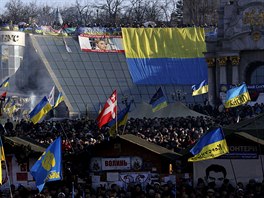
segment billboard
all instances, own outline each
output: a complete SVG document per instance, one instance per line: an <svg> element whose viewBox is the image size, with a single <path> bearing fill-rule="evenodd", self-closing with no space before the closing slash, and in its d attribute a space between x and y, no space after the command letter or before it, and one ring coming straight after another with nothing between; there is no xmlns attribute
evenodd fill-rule
<svg viewBox="0 0 264 198"><path fill-rule="evenodd" d="M125 51L124 50L121 36L117 36L99 35L88 35L82 34L78 36L79 42L80 47L82 51L89 52L117 52L121 53Z"/></svg>

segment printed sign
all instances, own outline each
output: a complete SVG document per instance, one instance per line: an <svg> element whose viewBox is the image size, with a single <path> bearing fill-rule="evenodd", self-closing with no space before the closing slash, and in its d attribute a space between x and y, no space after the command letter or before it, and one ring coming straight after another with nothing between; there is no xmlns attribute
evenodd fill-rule
<svg viewBox="0 0 264 198"><path fill-rule="evenodd" d="M0 31L0 45L12 45L21 46L25 46L25 34L24 32L8 31Z"/></svg>
<svg viewBox="0 0 264 198"><path fill-rule="evenodd" d="M121 157L119 158L102 158L102 170L130 170L131 164L130 158L128 157Z"/></svg>
<svg viewBox="0 0 264 198"><path fill-rule="evenodd" d="M124 50L121 36L117 36L99 35L87 35L81 34L83 35L78 36L79 40L79 44L82 51L89 52L124 52Z"/></svg>

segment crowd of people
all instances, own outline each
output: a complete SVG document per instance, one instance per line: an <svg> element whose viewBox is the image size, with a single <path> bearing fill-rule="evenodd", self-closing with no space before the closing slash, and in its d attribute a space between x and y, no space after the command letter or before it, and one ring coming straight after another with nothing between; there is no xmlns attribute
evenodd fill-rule
<svg viewBox="0 0 264 198"><path fill-rule="evenodd" d="M246 105L235 108L226 109L221 106L214 108L208 104L202 105L197 104L188 106L192 109L205 115L206 116L194 117L190 116L186 117L154 118L145 118L141 119L135 118L129 118L125 126L120 126L118 135L127 134L133 134L146 140L175 151L180 152L184 149L193 144L206 132L215 127L222 127L255 116L264 112L264 104L256 104L253 106ZM109 133L110 129L107 125L99 129L95 120L83 118L74 120L70 119L54 120L46 120L34 125L32 122L24 120L15 121L7 120L0 131L1 135L22 137L26 139L31 140L47 145L51 144L58 136L62 136L63 140L62 150L66 153L77 155L95 144L99 144L112 138ZM192 186L190 180L181 180L177 185L177 190L175 190L175 186L167 183L160 185L149 184L144 190L140 185L134 184L125 190L117 186L106 188L103 187L94 189L90 186L90 182L86 180L86 186L75 186L75 197L156 197L174 197L177 191L177 197L240 197L235 186L231 190L210 188L204 183ZM53 188L55 186L47 184L47 188L41 193L36 196L51 197L70 197L72 183L58 183L64 186ZM38 193L25 187L21 187L14 190L14 195L20 195L13 197L27 197ZM249 191L246 187L242 189L244 194L255 193L260 190L263 196L264 184L255 183L253 187L257 190ZM64 181L72 181L65 177ZM22 196L21 193L27 194L27 196ZM57 195L61 192L60 196Z"/></svg>
<svg viewBox="0 0 264 198"><path fill-rule="evenodd" d="M244 119L249 118L264 112L264 104L256 104L253 106L246 105L241 107L226 109L221 105L214 109L211 105L204 105L197 104L188 106L193 110L206 115L197 117L190 116L186 117L148 118L139 119L137 118L129 118L125 126L120 126L117 135L126 134L133 134L154 143L178 152L192 144L205 132L216 127L220 127L235 123ZM10 121L9 118L4 125L5 129L5 132L2 131L2 135L24 137L32 139L45 145L49 145L59 135L66 137L63 143L66 150L78 152L83 150L88 146L107 141L111 138L109 132L111 128L106 125L100 129L99 129L95 120L83 118L74 120L70 119L63 119L56 122L54 119L46 120L35 125L31 122L26 120L20 120Z"/></svg>
<svg viewBox="0 0 264 198"><path fill-rule="evenodd" d="M228 180L225 180L222 185L218 188L214 188L206 184L200 177L199 182L196 186L192 186L187 180L181 182L181 184L177 184L177 188L171 181L163 184L156 182L152 184L148 184L144 190L141 185L137 184L131 184L125 189L119 187L118 185L114 184L107 188L105 186L101 186L95 189L88 184L83 185L79 184L71 188L71 186L61 182L50 185L48 182L41 194L38 194L37 190L33 190L20 185L19 187L12 186L12 193L14 198L28 198L32 197L41 198L64 198L73 197L73 193L75 198L176 198L174 197L181 198L264 198L264 182L257 182L253 179L250 179L248 183L244 185L240 182L235 186L231 185Z"/></svg>
<svg viewBox="0 0 264 198"><path fill-rule="evenodd" d="M100 29L100 31L104 30L104 34L108 35L121 36L122 31L120 30L123 28L178 28L195 27L195 24L175 24L160 22L149 21L142 23L137 22L125 23L119 23L121 24L113 23L94 23L84 24L70 21L66 21L62 24L55 23L49 26L46 25L43 27L52 27L50 31L60 32L65 34L74 36L85 33L83 30L89 28L87 29L92 29L96 30ZM0 29L5 30L9 30L24 31L32 33L40 33L36 30L47 31L47 28L42 29L42 25L35 22L28 23L24 22L20 22L17 24L15 24L11 21L5 21L0 19ZM199 27L204 27L206 32L215 32L216 27L212 25L203 24L205 25L199 25ZM75 31L72 30L75 29Z"/></svg>

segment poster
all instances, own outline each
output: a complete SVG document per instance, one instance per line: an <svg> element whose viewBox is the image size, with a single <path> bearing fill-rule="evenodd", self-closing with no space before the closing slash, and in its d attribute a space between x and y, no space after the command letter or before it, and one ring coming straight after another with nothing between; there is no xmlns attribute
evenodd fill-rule
<svg viewBox="0 0 264 198"><path fill-rule="evenodd" d="M88 35L82 34L78 36L79 42L80 47L82 51L89 52L115 52L120 53L124 52L123 44L121 36L117 36L99 35Z"/></svg>
<svg viewBox="0 0 264 198"><path fill-rule="evenodd" d="M225 179L229 179L230 183L235 186L236 182L241 182L247 184L250 179L255 179L255 181L260 182L263 180L263 166L262 168L263 155L258 157L262 157L262 161L260 158L256 159L218 159L206 160L198 162L193 163L193 176L194 186L196 186L199 178L203 179L207 184L214 181L217 187L221 186L224 180Z"/></svg>

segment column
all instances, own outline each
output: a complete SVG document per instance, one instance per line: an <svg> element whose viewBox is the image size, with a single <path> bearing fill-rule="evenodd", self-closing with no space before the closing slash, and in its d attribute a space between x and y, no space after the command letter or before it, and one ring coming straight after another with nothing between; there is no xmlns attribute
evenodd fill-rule
<svg viewBox="0 0 264 198"><path fill-rule="evenodd" d="M216 75L216 96L219 100L220 96L220 84L225 84L227 83L227 79L226 64L228 59L227 56L221 56L223 57L219 57L217 58Z"/></svg>
<svg viewBox="0 0 264 198"><path fill-rule="evenodd" d="M242 82L239 82L239 75L238 71L239 72L238 68L239 68L240 57L238 56L232 56L228 58L230 59L232 66L232 84L235 84L233 85L238 84Z"/></svg>
<svg viewBox="0 0 264 198"><path fill-rule="evenodd" d="M227 57L225 56L226 57L221 57L217 58L218 64L220 70L219 75L219 84L227 84L227 70L226 72L227 68L226 67Z"/></svg>
<svg viewBox="0 0 264 198"><path fill-rule="evenodd" d="M215 89L215 58L209 57L211 58L206 58L206 61L208 65L208 90L209 88L208 93L208 100L210 105L214 106L215 104L216 97L215 92L216 92Z"/></svg>

